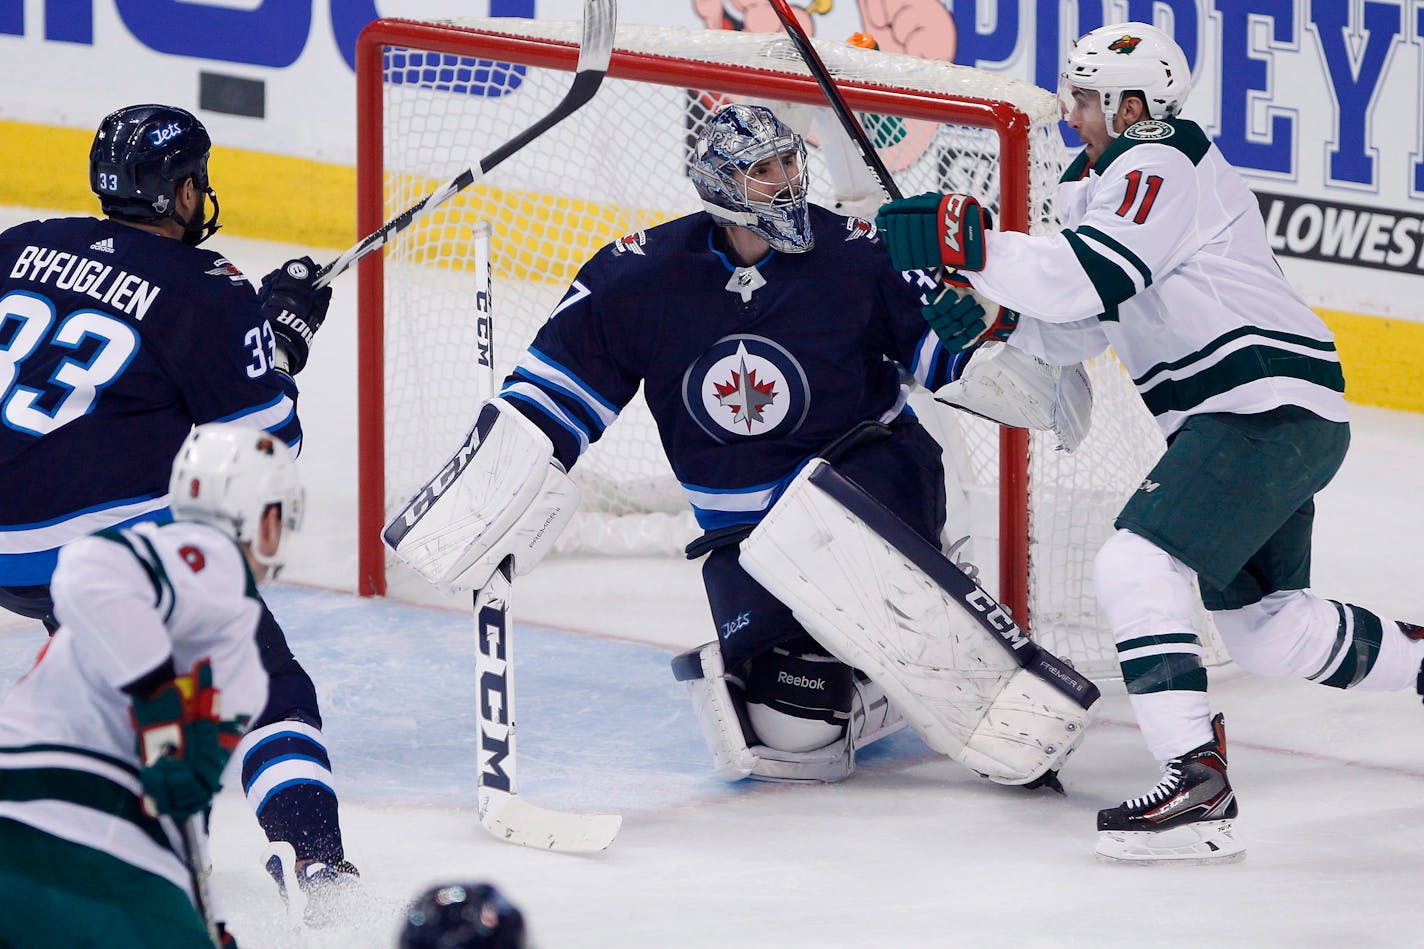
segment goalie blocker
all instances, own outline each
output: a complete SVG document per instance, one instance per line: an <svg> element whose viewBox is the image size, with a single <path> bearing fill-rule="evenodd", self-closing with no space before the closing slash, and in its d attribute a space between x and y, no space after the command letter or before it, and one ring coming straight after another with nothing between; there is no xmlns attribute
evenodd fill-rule
<svg viewBox="0 0 1424 949"><path fill-rule="evenodd" d="M446 591L482 589L506 557L513 557L515 576L529 573L551 550L577 508L581 493L554 459L552 444L542 431L507 402L498 398L486 402L461 446L383 529L383 541L408 567Z"/></svg>
<svg viewBox="0 0 1424 949"><path fill-rule="evenodd" d="M866 673L929 746L1000 784L1036 786L1055 782L1055 773L1082 738L1100 691L1091 681L1028 639L1000 605L936 549L823 459L812 459L741 547L740 562L750 575L790 607L817 642L839 660Z"/></svg>

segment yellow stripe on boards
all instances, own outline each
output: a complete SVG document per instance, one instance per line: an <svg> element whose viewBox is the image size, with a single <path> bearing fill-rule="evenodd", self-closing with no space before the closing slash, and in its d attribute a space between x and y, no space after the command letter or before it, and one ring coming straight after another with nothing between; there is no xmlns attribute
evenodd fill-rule
<svg viewBox="0 0 1424 949"><path fill-rule="evenodd" d="M1316 310L1336 336L1336 343L1346 379L1346 398L1352 402L1405 411L1424 412L1424 375L1419 367L1424 366L1424 323L1324 309Z"/></svg>
<svg viewBox="0 0 1424 949"><path fill-rule="evenodd" d="M285 242L316 248L345 248L355 242L355 172L353 167L243 149L214 146L209 165L210 180L220 200L223 234ZM0 194L0 204L100 215L99 202L88 186L88 157L94 134L93 129L79 130L0 120Z"/></svg>
<svg viewBox="0 0 1424 949"><path fill-rule="evenodd" d="M469 239L470 224L485 214L495 223L501 277L563 284L571 280L578 267L604 243L671 218L672 212L630 213L630 209L552 194L513 193L478 185L415 226L407 236L431 247L437 238L461 248ZM222 204L223 234L342 250L355 243L355 172L353 167L215 145L209 170ZM88 154L94 130L62 128L0 119L0 204L98 215L98 201L88 187ZM1419 367L1424 365L1424 323L1317 308L1334 333L1346 377L1346 396L1351 402L1424 413L1424 388ZM399 186L402 204L391 209L392 214L444 183L436 179L394 176L387 187ZM470 255L464 251L445 258L448 266L472 266ZM424 258L437 263L440 256L433 252Z"/></svg>

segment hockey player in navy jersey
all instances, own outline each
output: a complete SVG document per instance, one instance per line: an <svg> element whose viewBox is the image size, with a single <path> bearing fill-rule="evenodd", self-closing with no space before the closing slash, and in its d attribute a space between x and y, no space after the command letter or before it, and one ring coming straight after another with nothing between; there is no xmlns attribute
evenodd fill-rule
<svg viewBox="0 0 1424 949"><path fill-rule="evenodd" d="M119 109L101 121L90 152L90 182L106 216L30 221L0 233L0 321L5 356L0 409L0 605L56 628L49 585L60 547L91 532L168 519L168 465L193 425L222 420L264 429L299 451L302 436L294 377L306 365L311 339L325 317L331 291L313 286L317 268L310 258L293 259L265 277L257 294L242 273L222 255L199 246L219 228L219 206L208 176L209 134L192 113L151 103ZM329 883L355 874L345 861L314 685L289 650L281 627L264 607L261 631L264 661L273 680L269 706L257 717L243 752L243 784L260 822L273 845L293 845L302 873L314 866Z"/></svg>
<svg viewBox="0 0 1424 949"><path fill-rule="evenodd" d="M898 266L953 266L974 288L1024 313L1011 341L1049 361L1078 360L1112 345L1168 440L1167 451L1128 501L1092 568L1098 602L1113 628L1124 681L1149 749L1162 765L1162 780L1145 794L1099 812L1097 854L1110 861L1236 861L1246 852L1234 825L1239 808L1227 773L1223 717L1212 714L1193 616L1194 580L1233 661L1257 674L1305 678L1336 689L1411 690L1421 678L1424 630L1309 591L1313 496L1330 481L1345 456L1349 435L1343 376L1331 332L1288 284L1274 258L1255 196L1198 124L1179 115L1192 83L1186 56L1169 35L1146 23L1103 26L1081 37L1068 56L1060 90L1066 119L1086 145L1064 176L1057 195L1065 229L1055 236L986 231L971 195L921 195L886 205L878 215Z"/></svg>
<svg viewBox="0 0 1424 949"><path fill-rule="evenodd" d="M418 572L449 587L481 586L503 553L514 552L517 574L535 566L578 499L566 472L642 387L668 459L704 532L687 550L698 557L718 639L675 659L673 672L687 684L720 775L791 781L838 781L853 773L856 748L909 722L936 748L1005 784L1046 784L1081 733L1083 706L1040 697L996 645L951 630L953 610L932 582L902 557L887 565L887 540L858 519L826 524L809 546L770 528L770 513L807 504L816 518L826 512L804 472L828 465L870 499L879 516L939 560L946 501L940 447L907 406L908 379L939 393L955 389L986 367L1037 389L1040 427L1055 428L1069 449L1081 438L1089 395L1081 373L1056 373L995 343L974 346L989 321L983 302L922 272L897 272L872 224L807 203L805 148L802 139L765 107L737 104L719 109L697 138L688 171L706 209L607 245L587 262L475 426L478 450L457 457L462 482L425 505L421 497L387 528L386 542ZM798 571L747 569L747 547L758 534L803 562ZM995 730L1007 704L1024 710L1015 738ZM463 550L455 523L488 525ZM950 672L950 666L986 673L969 685ZM810 589L790 588L809 576Z"/></svg>

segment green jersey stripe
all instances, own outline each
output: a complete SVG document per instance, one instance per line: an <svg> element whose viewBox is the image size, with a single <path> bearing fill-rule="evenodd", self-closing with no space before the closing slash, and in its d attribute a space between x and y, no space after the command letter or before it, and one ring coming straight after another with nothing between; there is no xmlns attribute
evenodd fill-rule
<svg viewBox="0 0 1424 949"><path fill-rule="evenodd" d="M22 746L0 747L0 755L16 754L53 753L71 754L81 757L91 758L130 774L137 779L140 770L130 762L90 749L60 744L38 743Z"/></svg>
<svg viewBox="0 0 1424 949"><path fill-rule="evenodd" d="M1323 353L1334 353L1336 349L1333 342L1286 332L1249 326L1241 326L1216 338L1200 349L1174 360L1155 364L1139 377L1133 380L1135 385L1142 387L1151 381L1152 377L1162 372L1176 370L1203 360L1234 341L1249 336L1258 336L1267 339L1317 350Z"/></svg>
<svg viewBox="0 0 1424 949"><path fill-rule="evenodd" d="M1098 229L1094 227L1084 225L1075 229L1078 234L1090 237L1122 256L1138 270L1142 277L1144 288L1152 285L1153 277L1150 268L1132 251L1119 241Z"/></svg>
<svg viewBox="0 0 1424 949"><path fill-rule="evenodd" d="M1343 394L1344 388L1343 372L1339 363L1265 345L1253 345L1233 352L1211 366L1201 369L1190 377L1178 380L1164 380L1141 394L1145 404L1154 416L1189 410L1212 398L1257 380L1271 378L1296 378Z"/></svg>
<svg viewBox="0 0 1424 949"><path fill-rule="evenodd" d="M1088 277L1102 302L1104 311L1108 311L1137 292L1135 284L1119 265L1093 249L1073 230L1066 229L1062 231L1084 272Z"/></svg>
<svg viewBox="0 0 1424 949"><path fill-rule="evenodd" d="M64 768L0 769L0 800L14 802L60 801L91 809L133 824L158 846L176 856L166 834L158 820L145 814L137 794L102 776L82 771Z"/></svg>

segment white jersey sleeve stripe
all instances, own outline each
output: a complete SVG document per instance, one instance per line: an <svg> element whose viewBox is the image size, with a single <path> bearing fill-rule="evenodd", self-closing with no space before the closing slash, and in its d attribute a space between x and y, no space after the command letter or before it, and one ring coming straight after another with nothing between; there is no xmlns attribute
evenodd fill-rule
<svg viewBox="0 0 1424 949"><path fill-rule="evenodd" d="M559 406L540 388L532 383L516 382L505 385L500 393L501 397L518 399L535 406L557 424L568 431L578 441L578 452L581 456L590 446L590 435L582 426Z"/></svg>

